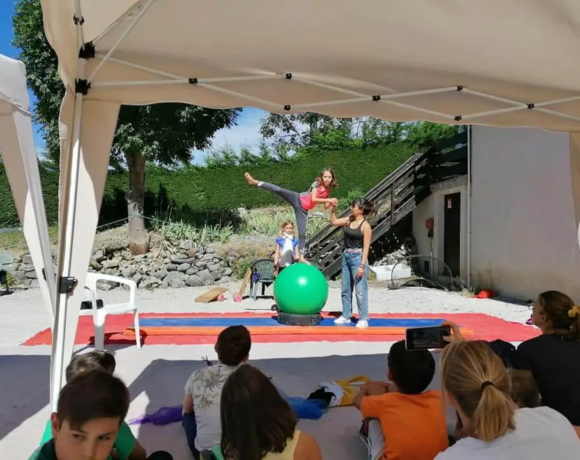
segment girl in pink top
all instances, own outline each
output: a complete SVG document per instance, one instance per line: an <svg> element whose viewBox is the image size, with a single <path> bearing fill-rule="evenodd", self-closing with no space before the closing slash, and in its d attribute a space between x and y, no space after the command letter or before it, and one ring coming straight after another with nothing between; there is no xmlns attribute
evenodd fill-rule
<svg viewBox="0 0 580 460"><path fill-rule="evenodd" d="M308 217L308 212L317 205L323 203L325 208L338 205L338 200L335 198L329 198L330 189L337 187L337 181L333 170L329 168L325 168L316 178L308 191L300 193L284 189L276 185L254 179L249 173L245 173L245 177L249 184L257 186L270 191L278 195L290 204L294 208L298 230L300 261L305 262L304 252L306 241L306 232Z"/></svg>

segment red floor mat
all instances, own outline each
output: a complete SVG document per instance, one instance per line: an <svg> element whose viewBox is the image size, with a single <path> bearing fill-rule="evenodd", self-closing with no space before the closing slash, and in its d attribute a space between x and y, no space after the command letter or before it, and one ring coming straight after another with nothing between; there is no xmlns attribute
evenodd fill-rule
<svg viewBox="0 0 580 460"><path fill-rule="evenodd" d="M526 340L538 336L540 332L536 329L522 324L508 322L489 315L479 314L376 314L377 318L445 318L473 331L475 338L486 340L502 339L513 342ZM368 336L362 330L360 334L331 335L325 334L261 336L256 336L252 339L254 343L282 343L324 341L332 342L355 341L378 342L389 342L401 340L404 336ZM132 324L132 314L107 316L105 344L117 345L135 344L134 338L123 335L123 331ZM199 344L211 344L215 343L215 337L209 336L184 335L168 336L148 336L142 335L143 343L151 345L160 344L192 345ZM84 316L79 318L75 345L88 345L94 343L92 318ZM272 316L271 313L258 314L252 313L211 314L205 313L175 314L161 313L151 313L139 315L144 318L151 317L214 317L218 316L237 317L247 316L260 317ZM22 345L50 345L52 338L51 329L45 329L24 342Z"/></svg>

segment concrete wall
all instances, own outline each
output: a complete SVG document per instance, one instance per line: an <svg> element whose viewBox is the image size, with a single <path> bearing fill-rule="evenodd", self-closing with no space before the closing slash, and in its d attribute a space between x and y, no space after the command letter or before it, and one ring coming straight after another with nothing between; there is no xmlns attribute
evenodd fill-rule
<svg viewBox="0 0 580 460"><path fill-rule="evenodd" d="M508 129L473 126L471 138L472 167L471 232L471 283L478 288L492 288L505 295L523 299L532 299L540 292L551 289L561 290L580 303L580 249L570 167L574 157L569 135L565 133L556 133L535 129L518 128ZM419 252L428 256L430 248L424 221L431 216L436 220L433 242L434 256L443 259L443 195L461 191L462 220L461 241L461 278L467 281L467 187L456 183L437 184L430 196L415 209L413 229Z"/></svg>
<svg viewBox="0 0 580 460"><path fill-rule="evenodd" d="M555 289L568 293L580 303L580 259L570 169L570 146L568 134L521 128L503 129L476 126L472 128L472 144L471 261L473 282L479 282L481 287L492 287L504 294L524 299L533 298L542 290Z"/></svg>

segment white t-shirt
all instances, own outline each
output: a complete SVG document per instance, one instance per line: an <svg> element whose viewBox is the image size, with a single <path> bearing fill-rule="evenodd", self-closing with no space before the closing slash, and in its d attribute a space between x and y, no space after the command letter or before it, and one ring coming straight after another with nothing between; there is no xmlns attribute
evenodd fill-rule
<svg viewBox="0 0 580 460"><path fill-rule="evenodd" d="M289 237L284 235L283 238L284 243L280 250L280 254L279 267L286 267L292 264L294 256L294 250L293 237Z"/></svg>
<svg viewBox="0 0 580 460"><path fill-rule="evenodd" d="M576 460L580 460L580 441L574 429L568 420L559 413L547 407L517 409L515 418L516 429L489 443L473 438L464 438L437 456L434 460Z"/></svg>
<svg viewBox="0 0 580 460"><path fill-rule="evenodd" d="M191 395L193 400L194 412L196 420L197 434L195 440L195 447L200 451L214 447L220 444L221 440L220 405L222 388L230 374L236 371L237 367L229 366L220 363L194 371L189 377L185 386L185 394Z"/></svg>

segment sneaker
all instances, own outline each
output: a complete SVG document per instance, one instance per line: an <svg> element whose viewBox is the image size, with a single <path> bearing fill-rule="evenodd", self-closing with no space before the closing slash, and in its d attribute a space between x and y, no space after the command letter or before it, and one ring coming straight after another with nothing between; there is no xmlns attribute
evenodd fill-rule
<svg viewBox="0 0 580 460"><path fill-rule="evenodd" d="M359 320L356 325L357 328L368 328L369 326L368 320Z"/></svg>
<svg viewBox="0 0 580 460"><path fill-rule="evenodd" d="M334 320L334 324L341 325L345 325L351 323L351 321L350 319L343 316L340 316L340 317Z"/></svg>

